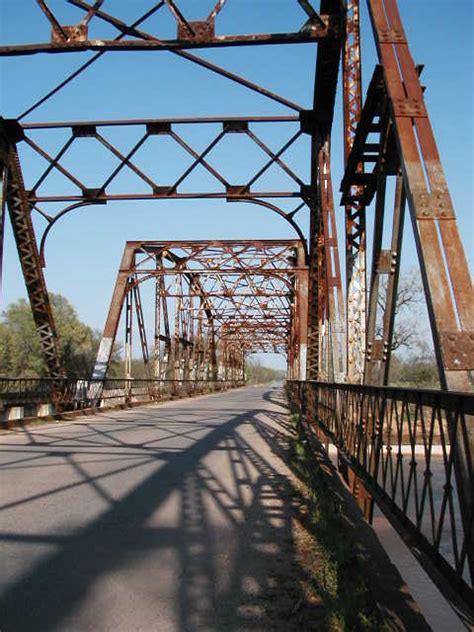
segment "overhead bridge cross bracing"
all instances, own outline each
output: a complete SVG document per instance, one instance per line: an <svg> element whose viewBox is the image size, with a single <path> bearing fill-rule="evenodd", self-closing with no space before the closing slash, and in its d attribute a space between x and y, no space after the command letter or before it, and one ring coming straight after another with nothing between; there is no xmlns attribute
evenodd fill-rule
<svg viewBox="0 0 474 632"><path fill-rule="evenodd" d="M93 377L102 380L106 376L122 311L126 310L125 331L126 366L131 366L132 335L132 319L135 312L145 365L151 378L200 379L204 377L244 379L245 359L248 354L260 352L280 353L288 357L289 376L295 379L304 379L306 366L308 273L304 244L297 240L261 240L215 241L155 241L127 242L120 265ZM140 294L141 284L151 281L155 283L154 328L153 354L150 362Z"/></svg>
<svg viewBox="0 0 474 632"><path fill-rule="evenodd" d="M17 99L30 85L22 75L5 95L14 105L0 123L0 168L1 182L0 250L3 254L4 220L8 214L48 378L2 380L4 409L25 405L52 406L57 410L102 406L118 400L129 403L239 385L245 376L245 359L254 352L276 352L287 356L290 395L304 422L336 443L348 482L370 518L375 497L442 590L465 612L474 610L473 439L474 303L471 278L452 199L434 135L420 77L423 67L415 64L396 0L366 0L376 58L368 64L368 89L363 90L361 43L362 16L358 0L288 0L277 3L246 3L260 9L258 30L251 9L244 13L240 0L193 3L177 0L143 1L141 15L135 15L135 3L76 0L63 3L36 0L32 31L44 20L35 42L0 42L2 64L38 56L40 60L79 59L81 64L27 106L18 107ZM158 221L155 234L127 234L93 375L67 377L45 277L50 241L59 235L59 228L81 210L86 218L105 213L110 220L129 203L171 215L174 209L206 204L233 219L235 239L163 240ZM408 260L402 242L410 223L439 381L439 390L394 389L389 382L402 264ZM176 115L160 108L159 99L118 94L116 114L104 119L94 109L97 85L81 93L87 96L87 111L81 116L48 110L57 95L72 88L104 56L109 60L135 59L143 71L145 92L161 86L150 58L178 61L184 73L173 78L172 95L187 86L199 85L199 95L190 88ZM278 220L286 229L283 240L241 239L243 208L265 218ZM332 168L338 81L342 100L343 181L333 184ZM433 502L431 461L435 438L443 455L441 509ZM123 378L113 380L107 373L121 324L125 325ZM257 50L272 51L284 82L271 82L274 66L258 62ZM243 50L256 56L242 71L228 68L229 59ZM147 378L133 379L133 349L139 347ZM151 114L121 112L126 105L154 105ZM311 51L311 61L296 64L287 51ZM445 522L450 522L451 555L444 554ZM142 289L153 286L153 306L146 308ZM245 110L222 114L222 104L245 105ZM188 83L193 71L200 72L198 84ZM46 120L32 119L44 110ZM124 74L120 89L129 87Z"/></svg>

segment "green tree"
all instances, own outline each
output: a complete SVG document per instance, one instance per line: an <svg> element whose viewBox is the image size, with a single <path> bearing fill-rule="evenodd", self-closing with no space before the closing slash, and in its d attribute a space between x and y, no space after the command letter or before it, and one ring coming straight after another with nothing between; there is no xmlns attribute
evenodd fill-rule
<svg viewBox="0 0 474 632"><path fill-rule="evenodd" d="M5 376L23 376L40 377L48 374L42 357L39 339L32 316L30 307L26 300L21 299L17 302L9 305L1 317L0 324L0 375ZM62 363L68 376L89 376L92 370L100 338L100 334L80 320L75 309L63 295L50 293L50 299L60 342L60 348Z"/></svg>
<svg viewBox="0 0 474 632"><path fill-rule="evenodd" d="M395 354L392 358L390 372L390 383L397 386L419 388L439 388L439 379L437 366L434 355L426 342L419 338L412 346L410 353L405 355L399 355Z"/></svg>
<svg viewBox="0 0 474 632"><path fill-rule="evenodd" d="M263 384L284 379L285 372L281 370L275 369L262 365L260 361L256 358L251 358L246 361L245 368L246 379L249 384Z"/></svg>

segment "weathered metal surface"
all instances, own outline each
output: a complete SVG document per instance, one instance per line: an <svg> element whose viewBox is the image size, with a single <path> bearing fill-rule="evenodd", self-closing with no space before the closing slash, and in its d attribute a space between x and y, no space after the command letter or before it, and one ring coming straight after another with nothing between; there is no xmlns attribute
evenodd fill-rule
<svg viewBox="0 0 474 632"><path fill-rule="evenodd" d="M372 323L365 361L366 334L365 206L383 186L381 179L403 173L403 196L407 197L415 230L443 387L468 387L472 351L467 347L461 352L458 344L448 343L447 335L461 334L455 340L469 340L473 330L472 289L455 222L455 217L431 130L417 70L413 64L395 0L370 0L369 9L380 59L362 110L359 0L348 0L345 8L339 0L322 0L317 11L310 2L299 1L302 22L298 32L222 35L219 26L224 2L219 0L208 14L189 19L177 0L156 3L131 24L103 10L103 2L72 1L80 19L76 24L63 24L59 8L52 10L44 0L37 2L52 29L52 42L39 45L7 46L0 53L13 55L46 50L61 52L100 46L102 50L25 112L21 119L74 79L106 50L163 49L291 110L297 114L276 116L192 117L147 120L81 121L19 124L14 120L2 122L4 133L21 155L23 145L45 162L43 172L23 189L26 215L39 213L49 221L41 240L39 262L44 265L46 239L58 221L80 206L127 200L211 199L258 204L283 216L301 238L305 232L293 219L300 208L310 208L308 251L310 272L307 364L309 376L361 381L365 362L366 380L373 381L372 368L377 365L377 381L387 380L396 283L400 261L399 236L404 225L401 211L395 214L391 248L383 248L375 233L371 305L376 304L381 278L389 277L382 339L375 339ZM195 47L304 42L317 44L313 107L308 109L185 49ZM340 54L344 48L343 78L344 128L346 171L342 184L343 202L346 208L347 367L341 362L340 348L344 343L343 302L332 196L329 150ZM164 183L136 161L137 153L161 134L184 151L187 161L173 182ZM214 148L242 134L266 161L244 182L211 163ZM67 166L69 154L84 139L110 154L110 173L100 182L83 180ZM305 133L311 137L311 177L309 183L291 167L285 155ZM192 147L178 130L181 125L219 125L205 149ZM176 22L176 40L167 40L141 27L160 11L169 13ZM259 124L292 124L293 130L277 149L269 146L258 132ZM120 148L107 134L117 128L141 127L141 134L127 149ZM191 191L185 185L197 168L204 169L214 184L205 191ZM279 170L287 185L269 190L258 186L270 169ZM131 173L145 189L121 191L116 185L125 170ZM101 25L117 30L115 39L88 40L91 21L97 34ZM50 181L59 172L72 188L51 192ZM47 148L48 129L64 137L53 154ZM294 211L280 209L272 200L301 200ZM384 226L385 206L379 198L376 225ZM57 201L69 204L54 216L46 209ZM380 117L384 111L390 120L389 128L383 127ZM104 340L101 353L105 358L111 347ZM374 133L380 136L378 143L368 139Z"/></svg>
<svg viewBox="0 0 474 632"><path fill-rule="evenodd" d="M469 337L474 331L474 306L472 285L462 243L460 239L444 173L425 106L418 73L410 53L395 0L369 0L369 8L380 61L383 68L385 83L398 147L402 173L417 246L420 267L423 279L442 388L465 390L470 388L471 381L467 365L472 362L459 362L456 369L449 359L449 354L443 353L441 340L449 332L465 333ZM394 40L386 36L394 29L398 35ZM400 108L404 103L407 109Z"/></svg>
<svg viewBox="0 0 474 632"><path fill-rule="evenodd" d="M126 305L125 329L126 377L131 379L132 333L132 314L136 312L143 359L146 367L150 367L139 288L144 281L155 280L155 350L154 365L159 377L172 375L173 379L197 379L201 374L211 377L216 369L220 378L227 380L243 379L245 355L261 350L288 354L292 361L291 375L302 377L306 349L308 276L303 245L297 240L278 241L274 240L216 241L157 241L127 242L114 291L94 376L104 378L115 338L123 305ZM170 321L174 321L174 332L170 328ZM104 358L104 349L109 352L108 358Z"/></svg>
<svg viewBox="0 0 474 632"><path fill-rule="evenodd" d="M56 380L47 384L61 406L96 405L106 397L105 377L123 308L126 304L126 373L132 375L132 330L136 321L143 360L157 381L142 384L129 380L110 392L127 400L175 394L187 384L241 383L246 355L254 350L287 353L289 378L347 381L358 385L341 387L336 384L298 386L299 397L342 448L353 491L367 485L368 493L360 494L370 515L373 495L407 537L417 540L423 562L429 561L467 598L464 573L469 565L472 580L472 404L463 396L367 389L359 383L388 383L406 201L411 215L442 389L469 390L474 368L474 303L470 276L416 68L410 54L395 0L367 0L379 57L362 109L359 0L321 0L318 12L309 0L298 0L302 24L283 33L253 33L251 22L246 34L223 34L220 19L225 0L218 0L208 14L189 19L177 0L156 2L131 24L103 10L101 1L69 0L83 18L76 24L62 24L59 5L52 11L45 0L36 1L52 29L51 42L0 46L0 56L96 50L95 54L14 120L1 120L0 157L5 193L25 279L48 370ZM128 242L119 271L92 380L71 386L57 377L61 375L57 338L43 273L47 238L58 221L78 208L126 200L168 201L204 199L253 204L281 216L298 235L296 241ZM106 52L163 51L238 86L291 114L170 118L19 123L66 86ZM313 104L308 108L186 49L301 43L317 45ZM344 305L330 167L331 130L342 48L345 167L341 188L345 217L347 299ZM164 139L184 154L174 179L160 182L152 165L140 164L139 152ZM239 171L215 163L216 150L244 140L262 156L261 165L244 180ZM106 154L107 175L99 181L81 177L68 160L81 142ZM432 505L430 457L436 432L443 450L445 485L441 509ZM454 562L442 559L439 542L447 519L453 524L453 505L459 501L463 545L452 543ZM146 279L155 283L153 352L150 357L139 288ZM305 135L310 136L309 183L287 157ZM181 131L182 126L198 129L213 125L213 136L204 148L191 145ZM35 180L24 184L21 162L28 149L44 167ZM148 20L160 11L173 16L177 38L165 40L158 31L159 20ZM415 492L418 436L426 457L420 500ZM276 148L259 131L264 124L289 131ZM37 213L48 221L38 248L32 222ZM371 238L373 251L369 301L366 286L366 251ZM211 182L202 190L187 186L200 168ZM375 198L374 233L367 235L366 207ZM131 144L114 142L117 131L138 133ZM393 210L386 203L389 177L396 183ZM133 188L119 186L126 171L140 184ZM298 211L309 210L309 227L300 226ZM271 188L263 184L272 170L280 176ZM403 461L404 440L410 448L410 462ZM69 187L51 186L58 174ZM423 521L430 521L430 535L423 532ZM58 213L56 203L68 204ZM100 26L108 36L100 39ZM455 478L456 496L450 489Z"/></svg>
<svg viewBox="0 0 474 632"><path fill-rule="evenodd" d="M342 298L340 281L337 277L339 262L334 258L338 257L336 228L334 218L330 164L330 134L334 112L337 82L342 45L342 38L333 38L321 42L318 47L314 85L313 110L300 113L303 131L311 135L311 181L309 187L303 190L304 198L310 209L310 219L308 243L309 257L309 304L307 366L307 379L320 379L332 370L331 331L337 337L341 336L338 314L339 302ZM320 9L321 13L330 12L338 21L341 34L343 30L345 15L342 4L334 0L322 0ZM334 287L331 291L328 284L329 278L337 278ZM325 239L330 235L335 240L326 244ZM329 299L329 294L336 293L336 300ZM323 331L323 319L327 323ZM336 344L335 352L338 356Z"/></svg>
<svg viewBox="0 0 474 632"><path fill-rule="evenodd" d="M346 248L346 283L347 303L346 312L347 344L347 381L352 382L361 382L363 378L363 370L366 341L367 296L366 281L366 252L367 244L366 233L365 202L359 197L360 185L356 184L351 187L350 200L345 200ZM346 34L343 61L344 151L346 166L355 140L358 125L361 118L362 95L359 0L347 0ZM357 165L357 174L362 174L364 170L363 162Z"/></svg>
<svg viewBox="0 0 474 632"><path fill-rule="evenodd" d="M26 55L42 53L78 52L87 50L112 51L149 50L173 50L177 51L190 48L202 48L232 46L310 43L337 36L339 32L339 24L332 14L317 13L309 2L299 2L301 6L301 22L299 30L293 32L273 33L253 33L221 35L216 35L216 20L225 2L218 2L210 13L198 20L188 20L179 7L179 3L168 0L150 6L148 13L153 14L166 8L176 21L176 39L164 39L159 31L145 32L137 30L136 25L128 25L117 17L102 10L96 1L94 5L78 0L69 0L71 4L87 13L82 21L74 25L62 25L58 16L41 0L36 0L52 27L52 41L33 44L12 44L0 47L0 55ZM110 38L110 28L105 30L106 36L88 39L88 24L92 21L96 31L104 24L114 27L118 31L115 38ZM228 4L235 5L237 0L232 0ZM130 36L126 41L122 40L125 35ZM248 30L252 29L251 19Z"/></svg>
<svg viewBox="0 0 474 632"><path fill-rule="evenodd" d="M0 127L0 138L2 149L0 157L0 164L4 170L6 179L5 198L8 207L10 219L34 320L39 337L44 360L48 371L51 376L57 378L63 375L56 329L39 255L35 234L31 217L31 206L28 200L24 186L23 175L15 142L19 140L19 130L14 126L5 125L2 119Z"/></svg>
<svg viewBox="0 0 474 632"><path fill-rule="evenodd" d="M456 465L458 449L462 446L472 473L472 452L469 445L468 428L474 414L474 395L384 387L303 382L289 382L290 397L308 423L322 430L338 448L340 456L376 501L441 590L471 625L474 620L474 517L472 504L473 484L472 475L467 482L458 472Z"/></svg>

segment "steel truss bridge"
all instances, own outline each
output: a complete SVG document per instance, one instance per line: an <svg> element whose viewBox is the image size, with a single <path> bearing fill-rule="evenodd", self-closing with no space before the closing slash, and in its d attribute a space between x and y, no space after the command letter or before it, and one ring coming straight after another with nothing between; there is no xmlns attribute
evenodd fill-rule
<svg viewBox="0 0 474 632"><path fill-rule="evenodd" d="M35 0L51 27L50 42L0 45L1 57L95 51L91 58L17 118L0 120L0 158L3 192L1 226L8 211L49 379L1 381L4 406L51 402L59 409L147 399L237 385L244 379L245 358L252 352L273 351L287 355L289 396L307 424L337 445L347 480L370 518L374 497L441 589L468 620L473 611L473 417L474 321L472 285L452 203L423 96L419 67L414 64L395 0L367 0L378 58L368 90L362 95L359 0L303 0L286 0L299 6L301 23L287 32L246 33L242 35L220 33L222 11L238 10L236 0L219 0L198 20L190 20L176 0L150 1L147 11L130 24L107 10L105 1L68 0L80 16L76 24L65 24L45 0ZM184 199L253 204L256 211L279 214L295 231L294 240L162 241L127 241L120 266L93 376L72 380L62 369L56 328L43 273L46 241L55 224L79 208L133 200L158 203ZM169 53L288 110L286 115L195 116L151 119L28 122L23 120L101 57L115 51ZM412 224L442 390L424 391L388 387L388 382L405 215ZM301 43L317 47L313 106L308 109L200 55L198 49L267 46L290 47ZM342 64L345 170L339 186L344 213L345 287L342 280L331 175L331 134L338 78ZM215 164L212 152L223 145L232 157L232 143L244 143L261 153L262 163L246 181ZM70 159L77 146L101 149L107 174L99 182L84 178ZM125 316L125 379L107 380L107 371L122 312ZM148 343L140 289L145 281L154 285L154 340ZM181 149L183 158L168 181L161 181L153 166L166 158L166 146ZM132 331L137 333L148 379L132 380ZM306 141L309 182L285 158L290 149L301 151L301 139ZM160 33L151 19L164 12L175 21L175 36ZM204 148L193 146L184 130L207 129L211 139ZM268 130L287 129L286 140L276 149L266 139ZM185 181L199 171L206 174L204 188L193 189ZM374 207L373 233L367 235L366 208ZM125 172L134 177L135 186L127 189L120 178ZM36 216L47 222L42 235L33 230ZM32 159L40 167L32 178L24 168ZM142 151L152 151L154 163L138 160ZM433 464L435 446L442 460L436 473ZM371 270L367 266L367 243L372 243ZM266 177L270 171L279 175L270 186ZM309 211L309 227L299 218Z"/></svg>

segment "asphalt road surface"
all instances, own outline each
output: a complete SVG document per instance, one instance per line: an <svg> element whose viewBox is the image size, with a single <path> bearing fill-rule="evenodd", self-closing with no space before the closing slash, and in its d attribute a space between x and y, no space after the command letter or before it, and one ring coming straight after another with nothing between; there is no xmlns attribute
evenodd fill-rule
<svg viewBox="0 0 474 632"><path fill-rule="evenodd" d="M268 612L268 602L279 602L272 591L294 562L290 514L291 492L289 473L281 459L285 416L279 389L249 387L226 393L85 417L70 422L51 424L0 435L0 628L1 632L108 631L276 630Z"/></svg>

